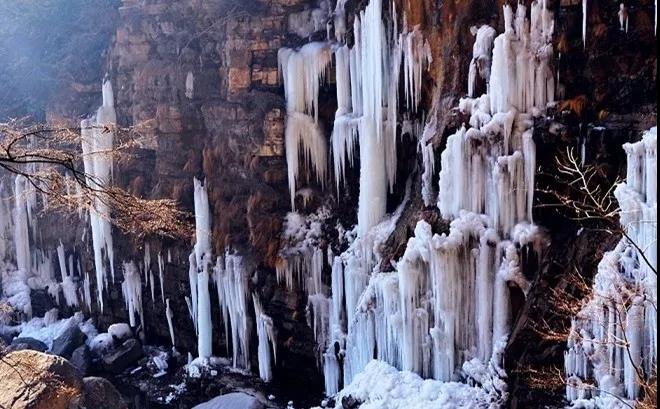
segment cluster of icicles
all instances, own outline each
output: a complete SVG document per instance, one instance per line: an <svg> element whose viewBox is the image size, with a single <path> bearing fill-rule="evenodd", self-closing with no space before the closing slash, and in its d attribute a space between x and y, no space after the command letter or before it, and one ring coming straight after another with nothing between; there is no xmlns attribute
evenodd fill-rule
<svg viewBox="0 0 660 409"><path fill-rule="evenodd" d="M29 318L31 313L30 289L46 289L59 302L60 288L68 306L79 306L79 299L83 299L89 310L92 304L89 277L86 272L83 277L80 261L75 265L73 252L67 257L63 243L58 246L56 253L62 279L61 283L56 281L53 266L53 256L50 252L35 248L39 235L35 213L37 206L37 187L23 175L17 175L14 179L14 207L10 210L10 205L4 198L0 203L0 229L2 233L0 251L0 260L4 262L14 259L16 269L5 266L3 270L3 283L10 283L4 291L10 301ZM116 117L112 87L110 81L105 81L102 88L103 102L95 116L81 121L81 135L84 169L87 185L92 189L98 191L89 212L98 294L97 299L100 309L103 310L103 294L108 282L108 264L112 282L115 278L114 257L109 208L100 191L112 180L112 152ZM78 288L78 279L73 279L77 269L83 281L82 288ZM29 164L28 172L33 173L39 170L36 164ZM47 195L41 196L44 209L48 206ZM82 197L80 191L67 192L74 196ZM86 215L82 206L79 213L81 218ZM76 189L80 190L80 184L71 183ZM10 255L12 245L15 251L14 258ZM0 193L5 190L0 185ZM13 234L6 233L13 229Z"/></svg>
<svg viewBox="0 0 660 409"><path fill-rule="evenodd" d="M356 143L360 151L360 190L357 227L346 234L350 246L338 257L318 246L318 240L302 235L305 250L294 255L282 252L284 266L277 276L290 287L300 281L309 298L309 316L319 347L327 394L331 396L354 379L372 359L383 360L400 369L446 381L459 379L464 362L486 368L496 389L503 372L500 360L511 322L510 287L519 287L525 294L529 289L528 278L539 265L546 244L540 229L531 222L535 165L535 147L532 136L533 115L539 115L554 98L555 81L551 67L553 16L544 3L533 2L529 19L524 6L519 4L515 14L509 5L504 6L505 32L497 37L494 29L485 25L475 29L474 57L470 65L469 97L462 100L459 107L471 120L450 137L442 157L439 191L433 187L434 148L427 144L436 134L434 114L422 132L417 132L424 161L423 196L428 206L437 203L443 217L452 220L449 233L434 234L429 224L420 220L402 258L396 263L395 272L380 272L380 246L394 229L400 210L385 218L386 189L395 183L397 134L400 130L398 80L403 77L407 113L416 111L420 102L422 74L431 61L429 47L419 30L405 27L398 35L394 5L390 10L390 20L384 19L381 0L372 0L354 23L355 44L352 48L339 44L311 43L297 51L286 49L279 51L288 109L286 144L292 207L301 177L312 170L323 186L326 178L327 144L317 119L319 86L334 58L338 107L331 138L335 179L339 191L347 167L352 165ZM480 78L487 93L475 98ZM323 273L331 269L330 288L324 284Z"/></svg>
<svg viewBox="0 0 660 409"><path fill-rule="evenodd" d="M360 144L360 187L358 224L363 235L385 215L387 193L394 187L397 160L396 149L399 106L399 78L403 73L406 110L412 112L417 110L421 96L423 70L430 62L430 48L418 29L409 30L406 26L399 35L395 15L392 24L386 27L382 19L382 0L372 0L368 7L354 21L355 45L351 48L340 43L311 42L298 50L281 49L278 57L287 103L287 119L285 136L291 204L294 209L296 196L303 177L315 176L322 188L328 180L328 140L319 124L318 102L320 86L324 81L334 57L336 76L338 109L335 117L331 140L335 179L338 191L343 180L347 164L353 165L356 143Z"/></svg>
<svg viewBox="0 0 660 409"><path fill-rule="evenodd" d="M211 217L208 198L207 187L201 181L194 179L194 196L196 239L194 249L189 258L189 274L191 297L185 297L198 339L198 358L207 359L212 356L212 343L213 337L211 313L210 278L214 279L223 320L227 348L232 347L233 364L235 368L250 369L250 355L249 342L251 334L251 327L248 318L248 271L243 258L227 250L224 255L216 258L215 266L211 261ZM272 366L276 357L276 340L272 319L264 312L257 294L253 294L252 298L254 309L258 340L258 351L259 373L263 380L268 381L272 380Z"/></svg>
<svg viewBox="0 0 660 409"><path fill-rule="evenodd" d="M606 253L599 265L593 288L593 296L574 319L565 356L565 370L567 378L567 398L571 401L586 399L606 399L611 396L633 399L640 397L641 384L654 375L657 362L657 127L645 132L641 141L624 145L628 161L627 180L616 188L615 195L621 208L620 221L626 235L612 251Z"/></svg>

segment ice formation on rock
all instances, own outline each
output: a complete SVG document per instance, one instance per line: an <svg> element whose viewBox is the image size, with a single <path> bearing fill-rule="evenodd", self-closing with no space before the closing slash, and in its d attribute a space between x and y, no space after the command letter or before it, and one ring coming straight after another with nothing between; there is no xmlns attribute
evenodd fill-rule
<svg viewBox="0 0 660 409"><path fill-rule="evenodd" d="M496 33L495 29L487 25L483 25L478 28L475 27L471 30L476 37L473 47L473 57L470 63L468 79L468 97L475 97L477 81L479 77L485 81L490 81L490 69L493 43Z"/></svg>
<svg viewBox="0 0 660 409"><path fill-rule="evenodd" d="M542 256L545 243L542 233L532 222L535 163L535 146L532 136L533 115L538 115L554 97L555 82L551 66L553 17L545 2L532 2L529 19L526 7L518 4L515 16L510 5L504 6L505 32L496 37L495 29L484 25L477 29L468 85L470 97L462 100L459 109L471 117L468 123L449 138L443 155L437 203L443 216L451 221L449 233L434 234L429 224L420 220L401 260L396 263L394 272L381 272L379 248L395 227L399 212L384 220L388 186L391 190L396 172L396 148L399 120L399 78L404 91L402 108L414 114L421 99L421 74L430 61L430 48L417 28L408 28L405 20L400 34L393 5L386 16L381 0L372 0L354 21L354 47L334 46L338 105L332 135L333 164L337 190L341 188L347 166L353 165L356 142L360 150L360 191L357 226L346 234L348 249L336 257L328 250L326 263L318 231L310 235L309 219L292 212L285 223L285 248L277 277L290 288L299 281L308 294L308 317L321 351L327 394L332 395L356 378L374 358L425 377L448 381L483 366L481 378L488 378L494 392L503 396L505 390L496 378L502 376L501 355L511 320L509 287L517 286L526 294L530 285L528 279ZM435 158L432 143L437 128L433 114L422 133L419 126L405 118L400 127L417 136L424 164L423 197L428 205L436 201L432 183ZM293 86L286 80L294 77L297 65L281 64L285 76L285 86L289 116L312 115L318 110L317 93L304 97L308 77L302 74L306 84ZM479 76L487 83L487 93L479 97L475 95ZM323 273L331 269L331 288L324 287ZM279 60L288 62L293 51L282 50ZM524 263L522 254L540 259L535 263ZM324 54L323 65L323 74L328 63ZM314 44L316 50L329 46ZM297 165L297 156L288 166Z"/></svg>
<svg viewBox="0 0 660 409"><path fill-rule="evenodd" d="M164 303L165 301L164 280L165 263L161 252L159 252L157 261L158 261L159 279L160 285L161 299Z"/></svg>
<svg viewBox="0 0 660 409"><path fill-rule="evenodd" d="M594 280L592 297L574 319L565 356L566 391L568 400L576 402L592 399L596 402L603 402L612 397L632 399L640 398L640 382L647 380L654 374L657 362L657 128L653 127L644 134L641 141L624 144L628 165L626 182L616 187L615 194L621 208L620 222L625 235L613 250L606 253L600 263Z"/></svg>
<svg viewBox="0 0 660 409"><path fill-rule="evenodd" d="M249 346L250 328L248 324L248 312L247 305L248 289L246 265L242 257L227 251L223 257L218 257L214 270L215 279L218 290L218 296L223 318L227 340L226 344L229 345L229 337L231 333L231 342L233 354L233 367L238 368L249 369Z"/></svg>
<svg viewBox="0 0 660 409"><path fill-rule="evenodd" d="M172 310L170 306L170 298L166 299L166 316L170 338L173 347L175 347L175 338L173 322L173 314Z"/></svg>
<svg viewBox="0 0 660 409"><path fill-rule="evenodd" d="M620 30L625 32L628 33L629 21L629 19L628 10L624 3L620 3L620 9L618 13L619 20L620 26Z"/></svg>
<svg viewBox="0 0 660 409"><path fill-rule="evenodd" d="M193 306L193 315L198 337L198 358L209 358L212 354L212 325L209 286L209 266L211 262L211 223L207 187L195 178L194 183L194 197L196 240L193 253L190 257L190 281Z"/></svg>
<svg viewBox="0 0 660 409"><path fill-rule="evenodd" d="M14 196L15 201L14 214L14 236L13 241L16 253L16 265L18 269L28 274L32 273L29 233L29 216L31 207L29 200L29 191L28 180L23 175L17 175L15 179Z"/></svg>
<svg viewBox="0 0 660 409"><path fill-rule="evenodd" d="M583 47L586 48L587 25L588 13L588 0L582 0L582 33Z"/></svg>
<svg viewBox="0 0 660 409"><path fill-rule="evenodd" d="M272 380L272 364L277 361L276 348L276 341L274 327L272 318L265 314L257 295L253 294L253 301L255 313L257 333L258 343L258 353L259 375L264 381L268 382Z"/></svg>
<svg viewBox="0 0 660 409"><path fill-rule="evenodd" d="M322 226L324 222L330 215L328 208L322 208L318 211L305 217L295 212L288 213L284 221L284 228L283 235L284 249L280 254L280 259L276 271L278 282L286 285L287 289L292 290L297 286L308 291L308 295L315 293L308 290L313 286L313 278L316 277L317 283L322 273L323 265L323 255L320 251L319 244L322 237Z"/></svg>
<svg viewBox="0 0 660 409"><path fill-rule="evenodd" d="M298 158L303 157L302 167L307 178L312 168L318 181L321 185L325 184L327 169L327 143L318 122L318 100L320 84L324 80L333 55L328 45L324 43L308 43L298 51L285 48L279 50L278 57L280 71L283 81L287 105L287 120L285 134L285 142L292 209L295 209L295 198L301 166Z"/></svg>
<svg viewBox="0 0 660 409"><path fill-rule="evenodd" d="M318 101L319 83L323 81L334 54L335 58L338 107L332 133L333 162L337 190L345 176L346 162L353 165L355 144L360 145L360 194L358 210L359 234L364 235L385 216L388 184L392 190L396 175L396 149L400 75L403 79L404 99L407 110L416 112L421 99L423 72L430 62L430 50L419 29L405 27L399 35L395 15L392 24L386 27L383 12L382 0L372 0L363 12L354 20L355 45L351 48L339 45L333 47L325 43L310 43L298 50L280 49L279 58L287 102L286 146L292 206L295 210L295 196L299 175L299 158L303 156L305 173L309 173L311 165L320 184L325 185L327 166L327 144L322 130L318 125ZM342 15L344 3L338 1L335 13L337 20L345 24ZM392 6L391 14L396 14Z"/></svg>
<svg viewBox="0 0 660 409"><path fill-rule="evenodd" d="M194 92L194 75L193 73L189 71L186 76L185 85L185 92L186 98L191 99L193 98Z"/></svg>
<svg viewBox="0 0 660 409"><path fill-rule="evenodd" d="M84 169L89 187L101 189L111 183L112 169L112 152L116 119L113 90L110 81L105 81L103 85L103 104L97 111L95 118L86 119L81 122L81 134ZM110 208L100 192L96 196L89 214L92 233L92 241L94 253L97 293L97 302L103 312L103 291L107 282L106 265L104 260L108 261L113 282L115 277L114 264L114 251L110 218Z"/></svg>
<svg viewBox="0 0 660 409"><path fill-rule="evenodd" d="M136 314L139 315L140 323L141 327L144 328L144 318L142 302L142 283L140 274L134 262L131 261L123 263L124 280L122 284L122 291L129 317L129 322L131 327L135 327L138 323L136 319Z"/></svg>

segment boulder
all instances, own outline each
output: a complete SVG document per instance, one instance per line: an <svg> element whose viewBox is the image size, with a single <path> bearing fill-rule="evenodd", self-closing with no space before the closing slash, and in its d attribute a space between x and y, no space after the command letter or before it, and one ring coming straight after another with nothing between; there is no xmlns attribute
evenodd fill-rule
<svg viewBox="0 0 660 409"><path fill-rule="evenodd" d="M342 408L349 409L358 409L361 405L362 403L352 396L348 395L350 396L346 396L342 397L341 402Z"/></svg>
<svg viewBox="0 0 660 409"><path fill-rule="evenodd" d="M87 373L90 367L91 363L91 353L87 345L81 345L73 351L70 359L70 363L75 367L77 372L79 376L84 377Z"/></svg>
<svg viewBox="0 0 660 409"><path fill-rule="evenodd" d="M82 407L90 409L129 409L118 390L108 380L98 377L87 377L83 379L83 396L81 400Z"/></svg>
<svg viewBox="0 0 660 409"><path fill-rule="evenodd" d="M49 348L46 344L39 340L29 337L17 337L10 342L9 351L32 350L40 352L44 352Z"/></svg>
<svg viewBox="0 0 660 409"><path fill-rule="evenodd" d="M2 386L0 390L0 407L15 409L68 409L71 403L81 395L82 389L82 382L76 373L75 368L66 360L57 356L30 350L23 350L9 353L0 360L0 377Z"/></svg>
<svg viewBox="0 0 660 409"><path fill-rule="evenodd" d="M86 336L77 325L72 324L63 331L60 335L53 339L52 346L50 350L51 353L67 358L70 358L73 351L84 343Z"/></svg>
<svg viewBox="0 0 660 409"><path fill-rule="evenodd" d="M109 326L107 332L112 336L115 341L115 343L120 344L126 340L133 337L133 333L129 325L125 323L116 323Z"/></svg>
<svg viewBox="0 0 660 409"><path fill-rule="evenodd" d="M143 355L143 349L140 343L134 339L128 339L121 345L106 355L103 356L103 364L106 370L113 373L118 374L122 372L140 359Z"/></svg>
<svg viewBox="0 0 660 409"><path fill-rule="evenodd" d="M235 392L219 396L209 401L199 404L192 409L264 409L265 405L254 396L240 392Z"/></svg>

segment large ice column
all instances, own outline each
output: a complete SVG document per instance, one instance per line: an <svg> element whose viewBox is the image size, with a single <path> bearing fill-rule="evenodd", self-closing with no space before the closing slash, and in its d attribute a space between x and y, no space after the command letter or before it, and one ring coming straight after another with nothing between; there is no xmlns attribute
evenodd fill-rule
<svg viewBox="0 0 660 409"><path fill-rule="evenodd" d="M83 120L81 124L81 137L84 169L88 186L97 191L109 185L111 181L112 171L112 154L114 135L114 127L116 123L116 115L114 107L114 95L110 81L105 81L103 85L103 104L97 111L95 118ZM98 299L99 306L103 311L103 291L107 281L105 259L109 262L111 276L114 282L114 253L110 215L111 211L106 198L102 192L97 192L90 213L90 219L95 265Z"/></svg>
<svg viewBox="0 0 660 409"><path fill-rule="evenodd" d="M627 180L616 188L615 195L620 206L620 223L625 234L614 250L606 253L599 264L593 287L593 296L576 316L565 356L566 375L569 380L567 395L568 400L575 400L586 395L579 386L589 378L595 379L598 389L594 390L594 398L604 399L613 394L617 398L638 399L641 395L641 383L653 375L657 361L657 127L645 132L641 141L623 145L628 161ZM598 396L598 390L605 391Z"/></svg>
<svg viewBox="0 0 660 409"><path fill-rule="evenodd" d="M258 352L259 374L262 380L268 382L272 380L272 366L276 361L276 343L275 332L273 322L271 317L265 314L257 295L258 294L252 294L254 307L258 340Z"/></svg>
<svg viewBox="0 0 660 409"><path fill-rule="evenodd" d="M14 194L15 203L14 212L14 235L13 240L16 253L16 262L17 268L27 274L31 274L31 258L29 234L29 224L27 200L28 182L24 176L19 175L15 177Z"/></svg>
<svg viewBox="0 0 660 409"><path fill-rule="evenodd" d="M209 274L208 270L210 261L206 255L202 261L202 265L197 274L198 296L197 324L198 332L198 356L202 358L209 358L212 354L212 323L209 284Z"/></svg>
<svg viewBox="0 0 660 409"><path fill-rule="evenodd" d="M196 240L193 253L190 257L189 276L191 288L193 318L198 336L198 356L202 358L209 358L212 353L212 326L209 285L209 269L211 254L211 223L207 187L200 181L194 178L194 197Z"/></svg>
<svg viewBox="0 0 660 409"><path fill-rule="evenodd" d="M211 252L211 219L207 188L206 183L194 178L194 195L195 225L196 229L195 236L196 242L194 247L195 257L198 267L201 268L203 257Z"/></svg>
<svg viewBox="0 0 660 409"><path fill-rule="evenodd" d="M360 187L358 209L358 236L365 236L371 227L375 226L386 213L387 187L387 178L385 158L385 149L383 103L386 99L384 93L387 88L386 67L382 61L387 58L387 41L382 16L382 0L372 0L361 15L360 19L356 18L354 30L356 55L359 72L354 72L361 77L361 99L362 105L359 111L362 115L358 127L360 150ZM359 81L351 76L352 83Z"/></svg>

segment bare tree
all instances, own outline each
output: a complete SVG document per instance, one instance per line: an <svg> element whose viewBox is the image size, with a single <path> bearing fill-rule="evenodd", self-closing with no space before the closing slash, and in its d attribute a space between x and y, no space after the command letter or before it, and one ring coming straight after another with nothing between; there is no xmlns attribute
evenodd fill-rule
<svg viewBox="0 0 660 409"><path fill-rule="evenodd" d="M85 171L83 165L84 154L79 150L82 142L80 128L38 125L28 126L22 120L13 120L7 123L0 123L0 169L10 174L23 176L29 185L44 196L48 209L53 210L70 212L82 209L93 210L99 202L105 204L111 211L111 215L106 215L114 225L129 234L140 236L158 235L174 238L189 238L192 233L188 214L180 209L175 201L168 199L146 199L130 193L119 186L104 184ZM139 126L130 129L102 126L101 133L115 132L115 144L110 151L96 151L93 155L108 155L116 160L124 159L131 154L131 149L139 145Z"/></svg>
<svg viewBox="0 0 660 409"><path fill-rule="evenodd" d="M582 228L606 232L625 239L636 251L640 262L653 274L657 275L656 268L646 256L643 249L628 233L626 227L621 225L619 218L620 210L614 192L621 179L617 179L612 183L601 168L583 163L570 147L565 154L555 158L556 173L547 175L555 181L553 189L539 189L555 201L540 207L553 207L564 216L574 221ZM648 408L656 407L657 397L657 369L655 365L647 371L632 359L626 328L626 313L636 297L645 295L643 289L636 286L621 289L621 293L615 297L595 291L577 265L567 266L567 271L559 285L550 289L549 300L555 320L551 322L541 320L533 324L533 330L545 340L557 342L563 342L571 336L580 342L582 335L578 332L572 332L569 326L557 322L567 323L576 318L588 299L597 298L614 310L615 325L622 336L607 340L608 345L622 349L623 353L632 365L641 390L642 400L636 403L636 407ZM562 371L558 368L552 368L544 372L521 368L521 374L530 380L532 385L552 379L568 385L571 381L564 378ZM573 387L612 396L620 401L623 406L633 407L628 401L598 388L594 382L582 381L577 384L569 384ZM646 306L657 311L657 307L648 297L644 297Z"/></svg>

